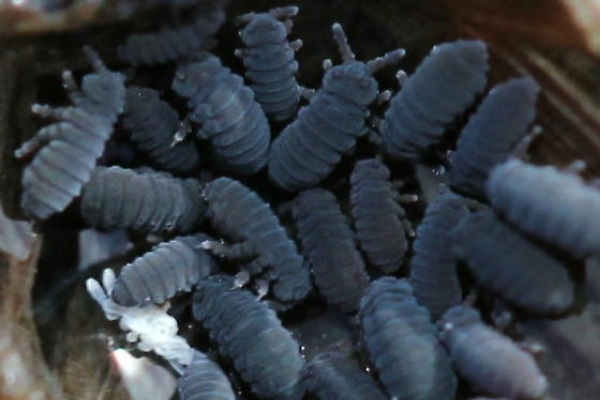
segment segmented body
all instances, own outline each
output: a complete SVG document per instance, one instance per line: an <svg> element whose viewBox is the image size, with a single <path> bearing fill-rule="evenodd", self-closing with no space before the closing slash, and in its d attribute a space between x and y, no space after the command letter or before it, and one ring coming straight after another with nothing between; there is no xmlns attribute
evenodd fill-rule
<svg viewBox="0 0 600 400"><path fill-rule="evenodd" d="M216 6L209 10L198 10L198 15L192 23L178 27L164 28L156 32L140 33L129 36L125 44L118 47L117 53L121 61L135 66L140 65L148 66L177 60L196 51L209 49L214 43L212 37L218 30L225 20L225 13L222 7Z"/></svg>
<svg viewBox="0 0 600 400"><path fill-rule="evenodd" d="M373 400L383 400L387 398L378 386L376 381L365 372L357 362L349 356L330 351L318 355L310 362L309 367L311 373L307 383L308 390L316 394L319 399L324 400L362 400L366 399Z"/></svg>
<svg viewBox="0 0 600 400"><path fill-rule="evenodd" d="M380 127L379 138L382 152L394 159L418 160L427 149L439 142L448 125L461 113L465 111L485 87L488 64L488 55L485 43L481 41L472 41L461 40L454 42L436 45L411 76L403 83L401 91L392 98Z"/></svg>
<svg viewBox="0 0 600 400"><path fill-rule="evenodd" d="M322 86L311 99L308 106L301 108L296 119L286 127L274 141L269 156L269 178L279 187L288 191L297 191L315 186L330 174L343 155L349 154L354 148L357 139L369 132L365 120L369 115L368 107L374 102L378 94L378 83L373 77L373 71L398 59L405 53L399 49L381 58L367 63L356 61L348 46L341 26L334 24L333 28L335 37L341 50L344 63L327 70L323 79Z"/></svg>
<svg viewBox="0 0 600 400"><path fill-rule="evenodd" d="M178 389L181 400L236 400L235 393L228 378L219 366L204 354L194 349L194 352L191 363L185 367L184 371L178 382Z"/></svg>
<svg viewBox="0 0 600 400"><path fill-rule="evenodd" d="M364 262L354 243L353 235L347 217L342 213L335 196L331 192L321 189L312 189L300 193L294 202L293 213L302 247L303 253L310 262L317 287L324 298L330 303L338 305L342 310L350 312L357 309L361 298L369 283L369 279L365 271Z"/></svg>
<svg viewBox="0 0 600 400"><path fill-rule="evenodd" d="M196 169L199 165L200 160L198 151L194 143L190 141L174 144L174 136L181 128L177 112L167 103L161 100L157 91L152 89L131 86L127 88L125 108L122 120L123 127L130 131L130 138L141 151L147 154L149 159L162 170L168 171L177 174L188 173Z"/></svg>
<svg viewBox="0 0 600 400"><path fill-rule="evenodd" d="M459 304L462 298L462 291L457 269L457 257L453 249L454 241L452 230L469 212L463 198L453 193L448 190L440 195L436 200L427 207L424 217L416 232L416 238L413 244L414 254L410 262L410 282L414 290L414 295L419 303L427 308L435 321L449 308Z"/></svg>
<svg viewBox="0 0 600 400"><path fill-rule="evenodd" d="M175 92L188 100L188 105L191 109L190 120L200 125L196 133L197 138L210 140L218 164L223 168L239 174L253 174L266 165L270 142L270 127L263 111L255 100L253 91L243 83L243 79L222 65L217 57L204 53L195 61L182 63L176 71L172 87Z"/></svg>
<svg viewBox="0 0 600 400"><path fill-rule="evenodd" d="M137 306L149 303L163 303L180 291L189 290L207 276L214 271L216 265L211 256L201 247L201 243L210 238L206 235L199 234L191 236L178 237L168 242L160 243L156 248L133 261L122 269L111 294L112 299L117 303L126 306Z"/></svg>
<svg viewBox="0 0 600 400"><path fill-rule="evenodd" d="M600 191L586 183L574 173L560 171L554 166L537 166L526 164L514 158L494 168L486 184L486 194L493 207L519 228L547 242L570 252L580 258L600 254Z"/></svg>
<svg viewBox="0 0 600 400"><path fill-rule="evenodd" d="M308 266L298 252L295 244L287 235L280 222L268 205L254 192L239 182L229 178L223 177L208 183L203 193L208 205L207 215L214 229L234 244L213 249L216 254L235 260L247 261L244 266L252 275L260 274L273 284L272 289L274 296L281 301L295 301L304 298L311 289L310 274Z"/></svg>
<svg viewBox="0 0 600 400"><path fill-rule="evenodd" d="M120 229L127 228L146 233L189 233L196 229L204 218L206 206L201 199L201 186L198 181L191 179L179 179L163 172L148 172L142 173L118 167L96 167L92 172L91 178L82 191L80 210L82 217L91 226L104 229Z"/></svg>
<svg viewBox="0 0 600 400"><path fill-rule="evenodd" d="M45 219L57 212L63 211L81 192L82 188L90 179L90 175L105 147L105 143L113 131L113 126L123 109L125 93L124 76L106 68L96 53L89 48L84 48L95 72L83 77L81 89L78 89L70 71L63 72L63 83L74 106L57 108L35 104L31 107L33 112L43 117L50 117L60 120L39 130L35 136L15 151L15 156L21 158L37 151L32 161L25 169L22 176L22 185L21 206L29 216L39 219Z"/></svg>
<svg viewBox="0 0 600 400"><path fill-rule="evenodd" d="M408 246L405 229L406 219L406 213L399 203L399 195L389 180L390 172L388 168L376 158L358 161L350 178L351 188L350 199L352 206L353 221L360 246L370 263L385 273L390 273L398 270L402 263Z"/></svg>
<svg viewBox="0 0 600 400"><path fill-rule="evenodd" d="M384 385L389 396L402 400L447 400L454 399L457 383L446 352L438 342L436 329L430 320L429 314L425 308L418 305L412 293L412 288L408 282L390 277L383 277L373 282L361 302L360 317L364 338L371 360L379 372L379 378Z"/></svg>
<svg viewBox="0 0 600 400"><path fill-rule="evenodd" d="M290 18L296 15L299 7L289 6L273 9L266 13L251 13L238 17L238 21L246 24L240 32L240 36L246 47L235 52L243 59L246 69L245 76L252 82L251 87L256 95L256 99L261 105L267 116L275 120L285 120L290 118L297 112L300 96L299 86L296 80L295 75L298 69L298 64L295 58L295 53L302 42L290 43L287 39L292 23ZM280 18L288 18L281 22Z"/></svg>
<svg viewBox="0 0 600 400"><path fill-rule="evenodd" d="M259 302L250 292L243 290L232 290L234 280L224 277L213 276L208 278L196 291L193 298L193 316L202 323L217 344L221 353L232 359L236 369L258 397L270 399L302 399L305 390L304 386L305 364L300 354L298 344L283 326L273 310L263 302Z"/></svg>
<svg viewBox="0 0 600 400"><path fill-rule="evenodd" d="M539 91L539 86L533 78L512 79L494 87L489 93L463 129L457 143L457 150L452 154L451 184L462 191L475 196L484 197L484 185L492 168L497 164L503 161L509 156L511 151L526 134L536 115L536 102Z"/></svg>
<svg viewBox="0 0 600 400"><path fill-rule="evenodd" d="M531 312L543 314L552 314L564 312L572 306L574 299L575 286L570 277L567 268L538 245L531 242L524 236L498 219L490 209L467 216L453 231L457 246L457 251L466 262L478 281L484 286L499 294L510 302Z"/></svg>
<svg viewBox="0 0 600 400"><path fill-rule="evenodd" d="M488 327L482 322L478 310L465 306L458 306L448 310L439 323L442 333L442 340L449 350L454 363L459 371L467 380L490 394L515 399L536 399L542 397L548 387L548 382L537 366L532 356L521 349L508 338Z"/></svg>

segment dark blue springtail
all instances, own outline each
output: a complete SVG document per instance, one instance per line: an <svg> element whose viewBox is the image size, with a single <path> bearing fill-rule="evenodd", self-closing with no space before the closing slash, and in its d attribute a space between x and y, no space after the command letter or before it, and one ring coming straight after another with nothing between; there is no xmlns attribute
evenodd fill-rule
<svg viewBox="0 0 600 400"><path fill-rule="evenodd" d="M91 179L83 188L80 205L81 215L90 226L103 229L130 229L145 233L178 233L183 234L193 232L205 218L206 206L201 198L201 184L193 179L178 179L164 172L147 172L143 173L118 167L96 167L92 172Z"/></svg>
<svg viewBox="0 0 600 400"><path fill-rule="evenodd" d="M202 195L208 204L207 215L216 231L233 244L222 244L218 242L210 242L206 247L217 255L233 260L245 262L242 267L253 275L259 274L271 282L274 296L281 301L296 301L305 297L312 288L309 267L299 253L295 244L288 236L280 222L267 203L254 192L239 182L224 176L208 183Z"/></svg>
<svg viewBox="0 0 600 400"><path fill-rule="evenodd" d="M319 399L324 400L383 400L388 399L378 386L376 381L364 371L356 360L349 355L334 351L326 351L315 356L309 365L310 376L307 382L308 390L316 394Z"/></svg>
<svg viewBox="0 0 600 400"><path fill-rule="evenodd" d="M455 42L436 45L411 76L403 82L401 91L392 98L380 126L378 139L382 152L393 159L418 160L427 149L439 142L449 123L468 108L485 88L488 65L488 54L485 42L460 40Z"/></svg>
<svg viewBox="0 0 600 400"><path fill-rule="evenodd" d="M351 188L350 198L354 225L360 246L370 263L385 273L390 273L398 270L402 263L408 247L408 241L406 235L406 228L411 225L407 222L405 210L399 205L400 195L390 181L390 170L376 158L358 161L350 178Z"/></svg>
<svg viewBox="0 0 600 400"><path fill-rule="evenodd" d="M581 258L600 255L600 192L597 188L587 184L573 171L562 171L552 166L534 166L515 159L510 160L495 167L492 171L486 185L486 194L493 207L520 229L548 243L564 249Z"/></svg>
<svg viewBox="0 0 600 400"><path fill-rule="evenodd" d="M484 184L492 168L497 164L505 160L510 154L512 150L525 136L536 115L536 102L539 91L539 87L536 81L530 77L516 79L512 79L496 86L491 90L463 129L458 140L456 151L452 153L452 167L450 171L451 185L462 192L479 197L485 197Z"/></svg>
<svg viewBox="0 0 600 400"><path fill-rule="evenodd" d="M481 285L498 294L513 304L536 314L552 314L563 313L572 306L575 294L575 285L570 277L566 266L540 246L530 241L523 235L497 218L490 209L469 215L454 229L452 234L455 239L457 252L465 261Z"/></svg>
<svg viewBox="0 0 600 400"><path fill-rule="evenodd" d="M194 352L191 363L185 367L182 375L178 381L178 390L181 400L236 400L235 393L227 376L222 370L218 364L211 360L204 354L194 349Z"/></svg>
<svg viewBox="0 0 600 400"><path fill-rule="evenodd" d="M257 301L253 294L243 289L232 290L234 283L232 278L215 275L206 279L197 289L193 298L193 316L202 323L218 346L220 353L232 360L236 369L258 397L269 399L300 400L304 394L304 379L306 368L299 350L299 346L290 333L283 326L274 311L264 302Z"/></svg>
<svg viewBox="0 0 600 400"><path fill-rule="evenodd" d="M324 298L330 303L338 305L343 311L349 312L357 310L361 298L369 284L369 279L366 273L364 262L355 245L353 236L348 219L342 212L334 195L323 189L312 189L300 193L294 202L293 213L303 253L310 262L317 287Z"/></svg>
<svg viewBox="0 0 600 400"><path fill-rule="evenodd" d="M517 346L513 341L487 326L482 322L479 312L472 308L462 305L450 309L440 320L438 324L442 332L441 338L448 349L452 359L459 372L463 376L471 383L489 394L514 399L541 399L548 389L548 381L541 372L532 356Z"/></svg>
<svg viewBox="0 0 600 400"><path fill-rule="evenodd" d="M416 232L416 238L413 244L414 254L410 262L410 281L417 301L428 309L433 319L437 319L449 308L459 304L462 299L462 291L457 269L457 257L454 250L453 228L469 214L465 199L446 188L435 201L428 206L423 219Z"/></svg>
<svg viewBox="0 0 600 400"><path fill-rule="evenodd" d="M211 141L212 148L220 167L235 173L245 175L255 173L266 165L271 137L269 124L263 110L255 100L253 90L244 85L243 78L233 73L221 64L217 56L206 53L197 56L196 60L182 63L176 71L172 87L175 92L188 100L188 105L191 110L188 118L199 126L195 136L200 139L207 139Z"/></svg>
<svg viewBox="0 0 600 400"><path fill-rule="evenodd" d="M225 20L225 12L221 6L212 6L209 10L201 9L197 10L198 16L189 24L176 27L167 27L155 32L133 34L129 36L126 43L118 47L118 56L121 61L135 66L140 65L148 66L178 60L196 51L209 49L214 43L213 35L217 32Z"/></svg>
<svg viewBox="0 0 600 400"><path fill-rule="evenodd" d="M107 140L113 132L113 126L118 116L123 110L125 98L124 75L108 70L96 52L87 46L84 50L95 72L85 75L82 80L81 89L78 88L70 71L64 71L62 76L63 82L73 106L54 108L44 105L34 104L31 109L35 114L60 120L39 130L33 138L23 144L15 153L16 158L23 158L37 151L31 163L25 168L22 178L22 186L21 205L27 215L39 219L45 219L57 212L63 211L75 197L79 196L84 185L89 181L91 173L103 151Z"/></svg>
<svg viewBox="0 0 600 400"><path fill-rule="evenodd" d="M256 95L256 99L261 105L267 116L275 120L287 120L296 114L300 97L300 89L295 77L299 65L295 59L295 52L303 45L300 40L290 42L286 39L291 30L292 23L291 18L298 13L298 7L292 6L275 8L266 13L249 13L235 18L238 24L246 24L240 32L240 36L246 47L242 49L236 50L236 55L242 58L246 69L245 76L252 82L251 87Z"/></svg>
<svg viewBox="0 0 600 400"><path fill-rule="evenodd" d="M449 400L454 399L457 386L456 378L452 370L449 358L444 349L438 341L436 328L431 321L427 309L417 304L410 285L406 280L401 280L391 277L383 277L373 282L361 302L360 317L365 342L371 360L379 373L379 378L384 385L389 396L401 400Z"/></svg>
<svg viewBox="0 0 600 400"><path fill-rule="evenodd" d="M404 50L395 50L382 57L365 63L357 61L348 44L344 31L339 24L333 24L334 38L338 44L343 61L341 65L332 67L330 61L324 62L325 70L322 86L310 100L310 104L300 110L296 120L286 127L274 141L269 156L269 178L279 187L288 191L297 191L317 185L330 174L343 155L347 155L353 151L357 138L369 132L365 121L369 114L369 107L378 97L378 82L372 77L375 71L400 59L404 54Z"/></svg>
<svg viewBox="0 0 600 400"><path fill-rule="evenodd" d="M216 265L211 255L201 248L201 243L209 239L204 233L191 236L178 237L168 242L161 243L151 251L138 258L123 268L120 273L111 294L113 301L124 306L137 306L151 303L162 304L180 291L188 291L215 270Z"/></svg>
<svg viewBox="0 0 600 400"><path fill-rule="evenodd" d="M122 119L122 126L130 132L131 141L143 152L147 154L150 161L160 169L176 174L184 174L195 170L199 166L200 160L198 151L194 143L190 141L179 143L175 140L175 136L183 128L179 121L177 112L167 103L160 99L158 91L148 88L131 86L127 88L125 108Z"/></svg>

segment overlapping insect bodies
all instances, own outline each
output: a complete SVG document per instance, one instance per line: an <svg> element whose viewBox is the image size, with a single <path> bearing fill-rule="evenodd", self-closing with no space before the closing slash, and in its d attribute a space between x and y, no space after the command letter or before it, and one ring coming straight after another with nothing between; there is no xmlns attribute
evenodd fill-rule
<svg viewBox="0 0 600 400"><path fill-rule="evenodd" d="M116 167L96 167L92 172L90 181L83 188L80 204L81 215L90 226L103 229L130 229L144 233L178 233L183 234L193 232L204 219L206 206L201 199L201 184L193 179L178 179L164 172L140 172Z"/></svg>
<svg viewBox="0 0 600 400"><path fill-rule="evenodd" d="M94 73L85 75L82 80L81 89L78 89L70 71L65 71L62 76L63 82L73 106L54 108L37 104L32 105L32 111L40 116L54 118L60 121L39 130L35 136L15 151L15 156L21 158L38 151L32 161L23 171L21 206L29 216L39 219L45 219L57 212L63 211L81 191L84 184L90 179L90 175L105 147L105 143L113 131L113 125L123 109L125 93L124 75L108 70L99 57L94 51L87 47L83 48L94 69Z"/></svg>
<svg viewBox="0 0 600 400"><path fill-rule="evenodd" d="M176 72L172 87L175 92L188 100L188 105L191 109L189 119L199 125L196 134L197 138L210 140L217 161L221 167L235 173L245 175L255 173L266 165L271 137L269 124L263 111L255 100L253 91L245 85L242 78L223 66L216 56L202 52L195 60L180 64Z"/></svg>
<svg viewBox="0 0 600 400"><path fill-rule="evenodd" d="M188 365L192 359L193 352L186 340L177 335L178 329L177 321L166 312L168 305L161 307L151 304L141 307L125 307L115 303L110 299L116 278L114 273L110 268L103 271L102 284L91 278L86 281L86 287L89 294L102 308L108 320L119 320L119 325L122 330L127 331L126 339L132 343L137 343L137 348L144 352L153 351L175 365Z"/></svg>
<svg viewBox="0 0 600 400"><path fill-rule="evenodd" d="M544 249L501 221L488 209L467 216L453 231L456 242L457 253L463 258L481 285L497 293L511 303L536 314L552 314L563 313L573 305L575 286L566 267Z"/></svg>
<svg viewBox="0 0 600 400"><path fill-rule="evenodd" d="M178 292L190 289L215 270L216 264L211 255L201 248L201 244L210 238L203 234L191 235L193 236L178 237L168 242L161 243L151 251L138 258L123 268L115 284L111 294L112 299L117 303L126 306L142 305L150 303L161 304L173 296Z"/></svg>
<svg viewBox="0 0 600 400"><path fill-rule="evenodd" d="M195 170L199 165L200 161L199 154L194 142L188 141L174 144L174 137L182 128L176 111L167 103L161 100L157 91L153 89L130 86L126 92L126 102L121 125L130 132L131 141L143 152L147 154L150 161L161 169L176 174L184 174Z"/></svg>
<svg viewBox="0 0 600 400"><path fill-rule="evenodd" d="M228 378L219 366L204 354L194 349L191 363L184 369L183 373L178 382L178 389L181 400L235 400L236 397Z"/></svg>
<svg viewBox="0 0 600 400"><path fill-rule="evenodd" d="M512 159L494 168L486 184L486 194L493 207L520 229L548 243L564 249L581 258L600 254L600 192L594 187L585 183L576 173L569 171L561 171L552 166L538 166L530 165L516 159Z"/></svg>
<svg viewBox="0 0 600 400"><path fill-rule="evenodd" d="M316 394L319 399L324 400L362 400L366 399L373 400L383 400L387 398L378 386L375 380L364 371L356 360L352 359L349 355L342 354L334 351L327 351L316 356L309 364L310 375L307 384L308 390Z"/></svg>
<svg viewBox="0 0 600 400"><path fill-rule="evenodd" d="M402 400L434 400L454 399L457 383L456 378L451 368L450 361L444 349L438 341L436 328L430 320L430 316L425 308L417 304L410 285L406 280L399 280L392 277L383 277L373 282L361 302L360 317L364 338L371 360L379 372L379 379L384 385L389 396Z"/></svg>
<svg viewBox="0 0 600 400"><path fill-rule="evenodd" d="M231 290L234 284L233 279L215 275L206 279L193 296L193 316L202 323L218 346L221 353L227 357L231 358L236 369L258 397L269 399L302 399L304 392L304 379L306 368L299 350L299 345L282 325L274 311L269 308L265 302L256 301L254 295L245 290Z"/></svg>
<svg viewBox="0 0 600 400"><path fill-rule="evenodd" d="M448 125L474 101L477 95L483 91L487 82L486 75L488 68L488 55L485 42L460 40L459 41L437 45L418 67L414 73L402 85L402 90L392 98L380 126L378 138L381 151L392 159L419 160L427 149L439 142Z"/></svg>
<svg viewBox="0 0 600 400"><path fill-rule="evenodd" d="M419 303L427 308L435 321L448 309L459 304L462 298L462 291L457 269L457 257L453 249L454 241L452 230L457 224L469 214L465 201L466 200L445 188L438 198L427 207L424 218L418 227L413 245L414 254L410 262L410 282L414 290L415 297Z"/></svg>
<svg viewBox="0 0 600 400"><path fill-rule="evenodd" d="M467 380L488 393L513 399L536 399L542 397L548 388L548 382L538 368L532 356L521 349L508 338L488 327L482 322L478 310L465 306L458 306L451 309L441 318L439 325L442 331L442 340L449 350L452 359L458 370Z"/></svg>
<svg viewBox="0 0 600 400"><path fill-rule="evenodd" d="M294 202L293 213L302 247L302 252L311 264L316 285L323 297L330 303L338 305L343 311L349 312L357 310L361 298L369 284L369 279L365 271L364 262L355 245L352 232L347 218L342 212L333 193L318 188L301 192Z"/></svg>
<svg viewBox="0 0 600 400"><path fill-rule="evenodd" d="M457 143L457 150L452 154L451 184L461 191L477 197L485 197L484 185L492 168L497 164L503 161L509 156L511 151L525 136L536 115L535 105L539 91L539 86L533 78L528 77L517 79L512 79L494 87L489 93L463 129Z"/></svg>
<svg viewBox="0 0 600 400"><path fill-rule="evenodd" d="M256 95L256 99L261 105L267 116L275 120L285 120L290 118L297 112L300 96L300 89L295 77L299 65L295 59L295 53L303 43L299 40L290 43L286 38L290 32L292 24L291 18L298 13L298 7L292 6L275 8L266 13L252 13L239 16L235 21L246 24L240 32L240 36L246 47L236 51L236 55L242 58L246 69L245 76L252 82L251 87Z"/></svg>
<svg viewBox="0 0 600 400"><path fill-rule="evenodd" d="M333 24L334 37L340 49L344 62L340 65L332 67L326 62L326 70L322 86L311 99L308 106L301 108L296 119L286 127L274 141L269 156L269 178L279 187L288 191L299 191L316 185L330 174L343 155L346 155L353 151L357 138L369 132L366 122L369 112L368 108L378 96L378 82L372 77L375 71L400 59L404 54L404 50L395 50L382 57L366 63L357 61L348 46L345 34L339 24Z"/></svg>
<svg viewBox="0 0 600 400"><path fill-rule="evenodd" d="M208 10L200 9L196 11L197 15L191 23L177 27L163 28L159 31L155 32L135 34L129 36L125 44L119 46L117 53L120 60L131 65L151 65L160 64L180 59L198 50L208 50L214 43L213 35L217 32L225 20L225 12L221 5L217 5Z"/></svg>
<svg viewBox="0 0 600 400"><path fill-rule="evenodd" d="M218 242L209 242L206 247L217 255L246 263L241 267L253 275L260 275L272 283L272 292L276 299L285 302L291 302L303 299L311 289L310 272L307 264L299 253L294 242L289 237L268 204L255 193L239 182L224 176L208 183L202 194L208 204L207 215L216 231L233 243L222 245Z"/></svg>
<svg viewBox="0 0 600 400"><path fill-rule="evenodd" d="M376 158L358 161L350 178L351 188L350 199L352 206L353 221L360 246L370 263L385 273L395 272L401 265L408 247L408 241L406 237L406 230L410 225L406 218L406 213L399 203L400 197L390 181L390 170Z"/></svg>

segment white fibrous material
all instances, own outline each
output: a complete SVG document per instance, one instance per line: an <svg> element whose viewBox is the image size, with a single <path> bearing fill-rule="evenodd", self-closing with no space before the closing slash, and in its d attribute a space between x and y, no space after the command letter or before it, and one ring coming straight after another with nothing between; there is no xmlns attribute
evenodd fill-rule
<svg viewBox="0 0 600 400"><path fill-rule="evenodd" d="M177 321L166 312L170 304L159 306L151 304L144 306L126 307L116 304L111 300L110 295L116 279L114 271L105 268L102 278L102 284L91 278L86 281L86 286L90 295L102 308L108 320L120 320L119 325L121 329L128 332L126 336L127 340L133 343L137 342L137 348L144 352L153 351L170 362L185 365L189 364L193 355L192 350L185 339L177 335L178 329Z"/></svg>

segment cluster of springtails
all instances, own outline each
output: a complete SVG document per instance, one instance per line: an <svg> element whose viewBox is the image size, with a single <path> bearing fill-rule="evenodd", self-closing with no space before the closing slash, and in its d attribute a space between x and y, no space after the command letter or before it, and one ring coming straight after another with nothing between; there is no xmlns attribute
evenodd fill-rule
<svg viewBox="0 0 600 400"><path fill-rule="evenodd" d="M574 304L576 283L569 268L549 248L556 247L579 259L598 255L600 244L600 192L570 169L533 165L522 160L533 135L539 85L530 77L511 79L487 90L488 53L484 41L460 40L437 45L410 76L399 71L400 91L380 91L375 73L400 61L405 51L399 48L368 62L358 61L339 23L331 28L341 56L341 64L326 59L321 87L311 92L295 80L299 67L295 57L303 42L288 39L299 7L289 6L237 17L243 47L235 51L245 67L244 77L231 71L210 50L226 13L220 5L202 6L189 24L131 36L116 54L143 76L145 65L172 65L171 89L142 86L107 68L91 47L85 50L94 70L82 78L80 89L69 71L62 75L72 106L57 108L34 104L33 113L56 119L14 153L19 158L34 156L23 172L21 206L31 218L41 221L68 208L78 210L86 225L102 230L126 230L163 239L162 243L123 267L118 276L106 269L101 283L88 279L87 289L111 320L117 319L141 351L154 351L169 361L179 378L181 399L234 399L239 388L228 379L232 370L259 399L301 399L308 391L322 399L450 400L456 397L459 378L470 384L469 393L516 399L537 399L548 395L549 383L531 355L482 319L476 296L464 292L465 282L456 265L466 265L474 282L467 289L498 298L528 316L567 316ZM447 182L415 228L404 205L416 197L399 193L394 169L418 164L440 144L448 129L479 99L483 98L462 129L448 165ZM329 347L307 361L297 340L281 318L315 300L356 322L352 328L360 339L349 348ZM177 319L166 313L171 297L190 291L193 317L206 329L218 357L207 356L178 335ZM115 161L97 165L115 130L137 154L125 163ZM373 104L390 101L377 123L371 116ZM339 162L354 159L353 172L340 176ZM375 149L368 157L354 157L356 145Z"/></svg>

